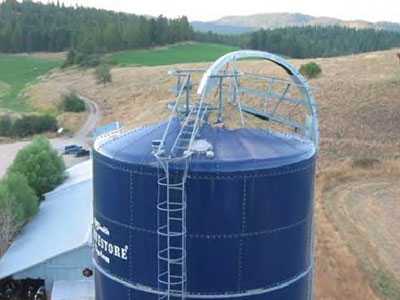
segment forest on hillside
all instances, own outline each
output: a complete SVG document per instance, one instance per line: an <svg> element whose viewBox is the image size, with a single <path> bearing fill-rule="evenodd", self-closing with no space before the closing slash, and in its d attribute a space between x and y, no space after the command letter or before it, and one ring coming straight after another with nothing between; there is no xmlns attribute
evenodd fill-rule
<svg viewBox="0 0 400 300"><path fill-rule="evenodd" d="M19 2L15 0L6 0L0 4L0 52L27 52L48 51L53 52L62 51L72 48L80 49L90 52L103 52L157 46L190 40L192 39L193 31L187 18L168 19L162 16L154 18L123 13L119 13L91 8L77 7L66 7L59 2L47 5L28 1Z"/></svg>
<svg viewBox="0 0 400 300"><path fill-rule="evenodd" d="M338 26L307 26L303 27L291 27L267 30L260 30L250 33L239 35L223 35L210 32L206 33L194 32L195 40L206 42L222 43L250 49L261 50L279 54L294 58L330 57L374 51L385 50L400 46L400 32L395 32L370 29L355 29Z"/></svg>
<svg viewBox="0 0 400 300"><path fill-rule="evenodd" d="M338 26L328 27L308 26L306 27L291 27L272 30L260 30L249 35L249 39L245 41L248 48L267 51L284 55L295 58L324 57L328 57L360 53L373 51L384 50L400 46L400 33L380 30L368 29L355 29Z"/></svg>
<svg viewBox="0 0 400 300"><path fill-rule="evenodd" d="M237 35L223 35L212 33L195 32L185 16L173 20L160 16L155 18L115 12L92 8L76 7L67 7L59 2L47 5L26 0L19 2L15 0L6 0L0 4L0 52L29 52L46 51L55 52L73 49L86 53L102 53L121 50L147 48L191 40L218 43L247 48L267 51L295 58L324 57L336 56L389 49L395 47L400 47L400 33L370 29L354 29L336 26L316 26L294 27L258 31Z"/></svg>

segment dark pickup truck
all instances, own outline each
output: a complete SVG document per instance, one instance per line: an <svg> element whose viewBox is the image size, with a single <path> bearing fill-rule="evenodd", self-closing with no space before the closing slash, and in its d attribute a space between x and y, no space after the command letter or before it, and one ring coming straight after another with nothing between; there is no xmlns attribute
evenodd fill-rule
<svg viewBox="0 0 400 300"><path fill-rule="evenodd" d="M77 153L81 150L82 150L82 146L76 145L69 145L64 147L64 151L63 154L66 155L76 154Z"/></svg>

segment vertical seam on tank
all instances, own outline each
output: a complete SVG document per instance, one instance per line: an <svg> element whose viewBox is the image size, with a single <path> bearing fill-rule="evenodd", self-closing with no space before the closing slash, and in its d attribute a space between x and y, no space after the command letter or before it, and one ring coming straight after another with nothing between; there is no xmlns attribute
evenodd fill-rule
<svg viewBox="0 0 400 300"><path fill-rule="evenodd" d="M309 215L310 220L309 239L310 239L309 244L311 245L306 245L311 247L310 250L310 260L309 262L312 267L311 272L311 276L309 273L308 278L309 276L308 283L308 296L307 300L311 300L314 299L314 288L315 266L314 262L315 252L316 239L315 230L315 222L314 224L315 218L315 194L314 196L315 190L315 177L314 177L312 196L311 200L312 202ZM314 171L315 173L315 168Z"/></svg>
<svg viewBox="0 0 400 300"><path fill-rule="evenodd" d="M130 224L133 224L133 172L131 171L129 172L130 176L130 187L129 202L130 220ZM133 259L132 250L132 231L133 230L129 229L129 248L128 250L130 254L129 257L129 265L128 263L129 271L129 278L131 282L132 280L133 270L133 266L132 257ZM129 300L132 300L132 289L129 289Z"/></svg>
<svg viewBox="0 0 400 300"><path fill-rule="evenodd" d="M245 233L246 231L246 218L247 198L247 185L246 178L244 178L243 181L243 195L241 211L241 234ZM240 291L242 287L242 281L243 261L243 236L241 236L239 242L239 252L238 273L238 284L237 282L238 287L238 291Z"/></svg>
<svg viewBox="0 0 400 300"><path fill-rule="evenodd" d="M188 219L188 215L190 210L188 199L188 191L191 191L190 190L189 186L190 180L186 180L185 185L185 195L186 206L185 219L186 235L185 240L186 238L186 247L185 251L186 259L185 264L186 264L184 277L185 276L186 277L186 281L184 285L184 291L187 292L188 290L188 286L189 278L188 273L189 275L188 269L188 265L190 261L190 251L188 251L188 245L190 242L190 237L189 233L190 231ZM189 169L190 171L191 158L190 156L189 163ZM190 175L187 177L190 178ZM191 171L187 172L190 173L190 172Z"/></svg>

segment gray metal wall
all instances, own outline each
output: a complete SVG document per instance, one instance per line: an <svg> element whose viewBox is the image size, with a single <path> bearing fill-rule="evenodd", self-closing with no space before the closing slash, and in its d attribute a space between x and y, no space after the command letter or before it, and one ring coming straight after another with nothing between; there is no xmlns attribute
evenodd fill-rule
<svg viewBox="0 0 400 300"><path fill-rule="evenodd" d="M58 256L38 265L21 272L13 275L13 279L24 279L28 278L35 279L43 279L46 283L46 289L50 289L52 286L54 281L63 280L82 280L86 278L81 274L85 268L89 268L93 270L91 258L91 247L87 246L82 247Z"/></svg>

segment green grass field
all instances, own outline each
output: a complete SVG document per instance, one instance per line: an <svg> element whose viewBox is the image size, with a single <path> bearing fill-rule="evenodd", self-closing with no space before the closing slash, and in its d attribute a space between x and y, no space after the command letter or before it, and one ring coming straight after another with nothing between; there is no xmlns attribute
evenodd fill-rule
<svg viewBox="0 0 400 300"><path fill-rule="evenodd" d="M217 44L201 43L187 43L185 44L179 44L160 48L140 50L123 51L111 55L111 60L120 65L137 65L148 66L167 65L185 63L207 62L216 60L216 59L225 54L239 49L235 47Z"/></svg>
<svg viewBox="0 0 400 300"><path fill-rule="evenodd" d="M35 81L36 78L46 73L51 69L60 66L61 61L55 60L48 60L36 58L29 56L0 54L0 108L18 112L29 111L31 108L28 101L23 97L21 95L21 91L25 88L28 83Z"/></svg>
<svg viewBox="0 0 400 300"><path fill-rule="evenodd" d="M17 112L24 112L32 110L28 100L23 97L21 93L28 84L33 82L40 76L46 73L53 68L61 66L62 60L46 59L38 58L26 55L16 55L0 54L0 109L10 110ZM210 62L229 52L238 50L238 48L219 44L199 43L183 43L160 48L137 50L126 51L110 54L111 59L116 63L123 66L135 65L146 66L169 65L183 63Z"/></svg>

